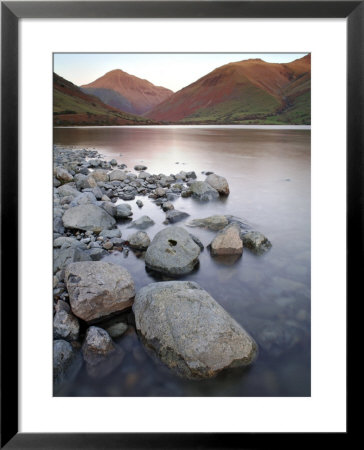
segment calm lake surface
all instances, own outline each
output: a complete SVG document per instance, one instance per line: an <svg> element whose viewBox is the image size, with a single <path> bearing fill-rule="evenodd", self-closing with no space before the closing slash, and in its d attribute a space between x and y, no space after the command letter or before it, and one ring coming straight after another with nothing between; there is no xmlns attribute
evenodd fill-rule
<svg viewBox="0 0 364 450"><path fill-rule="evenodd" d="M196 381L184 380L147 354L132 326L116 343L126 352L123 361L107 377L89 376L84 366L76 378L58 395L75 396L310 396L310 147L311 131L305 128L264 127L206 127L168 126L163 127L87 127L54 129L54 145L62 147L96 149L107 160L114 158L132 170L135 164L144 163L151 174L175 174L181 171L195 171L199 180L206 179L201 171L212 171L227 178L230 186L230 194L226 199L203 203L191 198L180 198L174 202L175 209L187 212L191 216L177 225L184 226L188 220L218 214L230 214L244 219L255 229L266 235L272 243L272 249L264 255L258 257L245 248L241 258L233 264L212 259L207 248L201 251L199 269L181 279L196 281L206 290L253 336L259 347L259 357L249 369L231 369L210 380ZM127 259L122 253L115 251L103 259L127 267L133 278L137 289L158 279L146 272L143 257L130 251ZM151 238L162 228L165 215L161 209L146 197L136 197L131 203L134 220L148 214L156 224L146 230ZM185 227L199 237L206 248L216 233L204 229ZM125 222L119 225L124 239L134 232ZM144 208L138 208L135 201L139 198L144 202Z"/></svg>

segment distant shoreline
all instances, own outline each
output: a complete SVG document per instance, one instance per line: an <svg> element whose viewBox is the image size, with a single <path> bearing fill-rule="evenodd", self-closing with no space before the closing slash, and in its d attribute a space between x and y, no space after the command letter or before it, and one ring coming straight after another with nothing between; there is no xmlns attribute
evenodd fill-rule
<svg viewBox="0 0 364 450"><path fill-rule="evenodd" d="M217 128L240 129L281 130L311 130L311 125L247 125L183 125L178 125L172 124L174 125L87 125L65 126L55 126L52 128L58 128L62 129L71 128L188 128L201 129L206 128L210 128L212 129Z"/></svg>

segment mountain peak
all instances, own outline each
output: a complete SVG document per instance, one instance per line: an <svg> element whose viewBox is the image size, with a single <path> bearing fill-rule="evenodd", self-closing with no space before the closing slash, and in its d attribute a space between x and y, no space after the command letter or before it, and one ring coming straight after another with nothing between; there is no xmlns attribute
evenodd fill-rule
<svg viewBox="0 0 364 450"><path fill-rule="evenodd" d="M125 111L135 114L142 114L154 107L165 100L174 93L165 87L156 86L147 80L139 78L120 69L113 69L91 83L81 86L83 90L99 97L104 102L115 106L117 104L127 105Z"/></svg>

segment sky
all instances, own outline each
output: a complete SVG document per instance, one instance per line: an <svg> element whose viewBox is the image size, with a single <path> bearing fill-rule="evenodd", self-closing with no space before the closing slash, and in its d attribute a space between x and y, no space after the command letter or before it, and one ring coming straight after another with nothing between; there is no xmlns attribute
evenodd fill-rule
<svg viewBox="0 0 364 450"><path fill-rule="evenodd" d="M228 63L254 58L260 58L266 62L279 63L287 63L304 56L307 53L272 53L268 54L258 53L223 53L219 54L207 53L138 53L130 53L54 53L54 72L78 86L92 82L111 70L120 69L130 74L149 81L155 85L168 88L175 92L199 79L216 68Z"/></svg>

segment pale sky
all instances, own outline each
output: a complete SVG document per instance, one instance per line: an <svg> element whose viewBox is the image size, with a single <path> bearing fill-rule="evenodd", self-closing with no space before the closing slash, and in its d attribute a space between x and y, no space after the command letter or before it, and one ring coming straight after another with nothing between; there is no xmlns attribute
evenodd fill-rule
<svg viewBox="0 0 364 450"><path fill-rule="evenodd" d="M155 85L168 88L175 92L199 79L216 68L228 63L254 58L260 58L266 62L279 63L286 63L302 57L308 53L284 53L280 54L276 53L267 54L259 53L223 53L219 54L207 53L138 53L89 53L85 54L69 53L54 53L54 72L78 86L89 83L100 77L111 70L120 69L130 74L149 81Z"/></svg>

